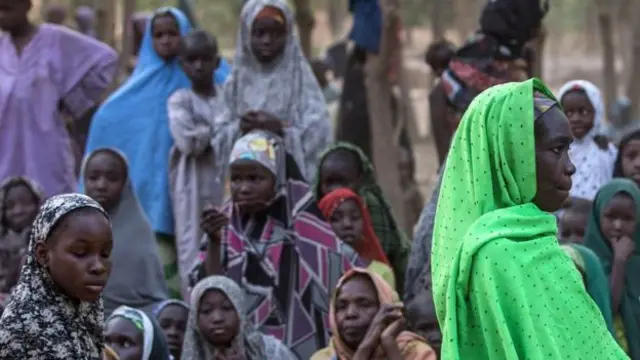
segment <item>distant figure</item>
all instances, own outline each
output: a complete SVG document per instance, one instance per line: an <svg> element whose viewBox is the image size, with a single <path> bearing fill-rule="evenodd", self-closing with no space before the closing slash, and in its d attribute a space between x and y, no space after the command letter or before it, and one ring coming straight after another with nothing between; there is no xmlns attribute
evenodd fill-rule
<svg viewBox="0 0 640 360"><path fill-rule="evenodd" d="M95 11L92 7L88 6L81 6L77 8L75 15L76 29L83 34L91 37L96 38L97 36L95 28L96 22L96 15Z"/></svg>
<svg viewBox="0 0 640 360"><path fill-rule="evenodd" d="M68 10L66 6L62 4L53 4L48 7L45 11L45 22L47 23L59 25L64 25L68 16Z"/></svg>

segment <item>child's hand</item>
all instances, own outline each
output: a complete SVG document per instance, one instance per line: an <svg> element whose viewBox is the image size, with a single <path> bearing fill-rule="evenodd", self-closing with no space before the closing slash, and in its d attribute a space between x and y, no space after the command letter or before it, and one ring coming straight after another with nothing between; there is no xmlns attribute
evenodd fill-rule
<svg viewBox="0 0 640 360"><path fill-rule="evenodd" d="M262 111L256 112L256 122L259 127L264 130L272 132L280 136L284 135L283 132L284 123L279 119L273 115Z"/></svg>
<svg viewBox="0 0 640 360"><path fill-rule="evenodd" d="M614 256L617 260L626 261L632 256L635 251L635 242L630 237L626 236L621 237L613 240L612 245L614 252Z"/></svg>
<svg viewBox="0 0 640 360"><path fill-rule="evenodd" d="M214 207L208 207L203 210L201 218L201 226L204 231L209 237L211 239L218 239L220 230L228 224L229 220L227 216Z"/></svg>

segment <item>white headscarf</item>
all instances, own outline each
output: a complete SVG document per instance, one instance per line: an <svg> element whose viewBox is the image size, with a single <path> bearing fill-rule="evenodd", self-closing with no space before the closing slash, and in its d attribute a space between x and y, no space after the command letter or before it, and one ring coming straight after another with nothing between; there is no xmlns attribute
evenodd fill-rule
<svg viewBox="0 0 640 360"><path fill-rule="evenodd" d="M250 0L245 4L242 12L233 72L224 89L224 97L227 108L223 115L222 123L237 123L242 115L249 111L265 111L286 122L285 133L285 141L288 152L294 156L307 180L313 179L319 154L332 143L333 139L329 115L324 95L316 79L295 35L295 21L292 11L284 0ZM284 51L280 58L267 65L260 63L253 53L250 44L252 26L257 16L266 6L281 10L286 22L287 39ZM229 149L236 139L227 139L226 145Z"/></svg>
<svg viewBox="0 0 640 360"><path fill-rule="evenodd" d="M592 129L581 139L575 139L571 145L569 151L570 158L576 167L576 173L572 176L573 185L569 196L593 200L600 187L607 183L612 179L613 167L617 154L617 149L614 145L610 143L607 149L603 150L595 143L594 139L597 135L601 135L603 130L603 123L605 116L605 107L601 92L595 85L590 82L583 80L576 80L569 82L562 86L558 94L559 101L562 102L562 98L568 93L572 91L581 90L586 94L594 109L594 123Z"/></svg>

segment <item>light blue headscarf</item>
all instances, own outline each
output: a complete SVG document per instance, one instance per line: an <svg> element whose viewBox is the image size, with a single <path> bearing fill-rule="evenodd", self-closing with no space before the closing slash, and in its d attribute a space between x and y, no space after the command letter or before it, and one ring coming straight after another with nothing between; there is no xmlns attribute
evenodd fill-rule
<svg viewBox="0 0 640 360"><path fill-rule="evenodd" d="M153 21L149 21L142 42L136 68L128 80L116 92L111 95L95 114L90 129L85 154L89 154L96 149L106 147L115 148L124 153L130 162L130 179L141 204L151 224L154 231L170 235L174 233L172 211L168 183L168 170L169 152L174 143L168 126L167 99L178 89L191 87L190 81L181 68L177 59L166 61L159 56L152 47L151 25ZM191 31L191 25L186 17L181 11L174 8L167 7L156 10L153 17L169 13L177 19L182 37ZM223 81L229 71L229 65L223 62L215 77L217 81Z"/></svg>

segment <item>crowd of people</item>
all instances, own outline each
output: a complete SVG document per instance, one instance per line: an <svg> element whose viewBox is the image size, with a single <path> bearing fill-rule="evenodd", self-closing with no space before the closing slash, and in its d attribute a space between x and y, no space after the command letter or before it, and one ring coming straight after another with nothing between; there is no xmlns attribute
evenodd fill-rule
<svg viewBox="0 0 640 360"><path fill-rule="evenodd" d="M363 66L380 41L379 7L372 1L350 1L355 20L341 93L325 76L331 64L305 58L295 34L295 18L285 0L246 0L240 18L235 56L230 65L220 56L216 36L195 28L183 11L168 6L132 22L136 57L129 77L104 99L104 92L117 81L117 52L95 38L94 15L88 6L78 9L76 31L60 25L65 12L53 6L45 24L30 22L31 0L0 0L0 201L0 359L206 360L221 359L363 360L368 359L640 359L640 283L638 279L640 226L640 131L625 133L617 143L606 137L607 112L599 88L583 79L569 82L555 94L540 80L532 77L529 44L536 36L549 5L545 0L493 0L485 6L478 31L459 49L447 41L433 44L425 57L438 79L430 96L432 126L441 167L431 199L424 205L413 178L415 163L408 135L404 131L398 169L416 219L400 224L375 178L368 136L353 129L369 128ZM336 127L330 102L339 101Z"/></svg>

